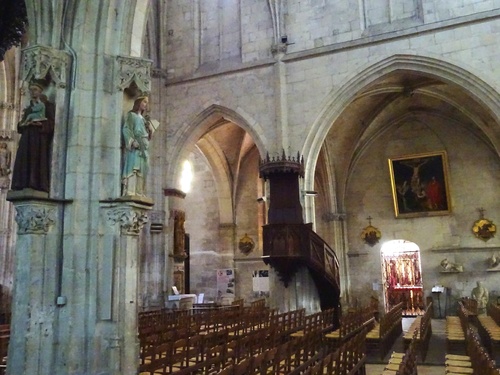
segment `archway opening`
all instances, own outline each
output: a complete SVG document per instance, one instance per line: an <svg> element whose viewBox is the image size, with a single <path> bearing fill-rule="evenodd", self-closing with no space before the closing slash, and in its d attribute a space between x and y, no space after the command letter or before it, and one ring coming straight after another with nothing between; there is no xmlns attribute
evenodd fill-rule
<svg viewBox="0 0 500 375"><path fill-rule="evenodd" d="M412 242L404 240L393 240L384 244L381 249L382 278L384 287L384 304L386 312L401 302L404 316L414 316L421 315L425 312L425 308L423 294L423 285L421 269L420 252L418 245Z"/></svg>
<svg viewBox="0 0 500 375"><path fill-rule="evenodd" d="M260 156L254 139L241 125L220 117L206 126L206 131L187 152L187 159L191 165L192 190L187 193L183 203L186 218L185 230L189 235L189 258L181 265L176 265L177 273L183 272L191 294L203 294L205 300L221 303L241 298L251 302L254 298L253 290L247 287L252 284L252 272L267 269L262 261L262 226L265 222L265 199L261 201L257 198L265 195L265 190L258 171ZM218 274L231 272L233 280L222 282ZM243 240L252 246L240 246Z"/></svg>

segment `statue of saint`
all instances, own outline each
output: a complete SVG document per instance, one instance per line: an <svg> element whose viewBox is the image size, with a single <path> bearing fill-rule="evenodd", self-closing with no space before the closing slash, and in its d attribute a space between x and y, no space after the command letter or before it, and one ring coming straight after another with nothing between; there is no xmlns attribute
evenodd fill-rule
<svg viewBox="0 0 500 375"><path fill-rule="evenodd" d="M477 301L478 307L478 312L480 313L484 313L486 309L489 298L489 293L487 289L483 286L482 282L478 281L477 286L473 289L471 293L471 297Z"/></svg>
<svg viewBox="0 0 500 375"><path fill-rule="evenodd" d="M447 258L445 258L440 262L442 272L463 272L463 266L455 263L449 262Z"/></svg>
<svg viewBox="0 0 500 375"><path fill-rule="evenodd" d="M0 145L0 176L3 177L8 176L11 172L11 152L8 148L8 146L6 142L1 142Z"/></svg>
<svg viewBox="0 0 500 375"><path fill-rule="evenodd" d="M36 83L32 83L29 88L31 98L28 106L24 109L22 118L16 128L21 135L15 160L12 178L12 190L19 190L30 188L38 191L49 192L50 184L51 145L54 131L55 117L55 108L54 104L49 102L47 98L43 93L44 87L40 84Z"/></svg>
<svg viewBox="0 0 500 375"><path fill-rule="evenodd" d="M122 130L123 139L125 148L124 159L124 163L122 173L122 196L145 196L145 185L149 169L149 142L154 131L154 127L151 122L144 114L148 105L148 96L141 96L135 100L132 110L128 112Z"/></svg>

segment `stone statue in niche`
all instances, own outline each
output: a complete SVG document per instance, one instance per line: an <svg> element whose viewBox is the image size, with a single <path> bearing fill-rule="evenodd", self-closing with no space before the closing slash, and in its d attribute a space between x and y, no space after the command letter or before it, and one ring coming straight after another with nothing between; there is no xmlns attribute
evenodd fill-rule
<svg viewBox="0 0 500 375"><path fill-rule="evenodd" d="M463 265L460 265L456 263L449 262L447 258L446 258L442 260L440 264L441 268L441 272L463 272Z"/></svg>
<svg viewBox="0 0 500 375"><path fill-rule="evenodd" d="M478 312L480 313L484 313L486 309L489 298L489 291L483 286L482 282L478 281L476 287L472 290L471 294L471 298L476 300L477 302L478 308Z"/></svg>
<svg viewBox="0 0 500 375"><path fill-rule="evenodd" d="M174 213L174 245L173 254L174 258L185 259L187 256L185 249L185 225L184 227L185 219L185 212L176 210L172 213Z"/></svg>
<svg viewBox="0 0 500 375"><path fill-rule="evenodd" d="M499 270L500 272L500 256L497 254L493 254L492 256L487 259L488 265L489 266L488 270Z"/></svg>
<svg viewBox="0 0 500 375"><path fill-rule="evenodd" d="M122 130L123 139L125 148L124 155L124 163L122 173L122 196L145 196L145 186L147 177L149 170L149 143L156 128L155 123L145 115L149 102L148 96L139 96L134 102L132 110L128 112Z"/></svg>
<svg viewBox="0 0 500 375"><path fill-rule="evenodd" d="M0 142L0 177L4 177L8 176L11 172L11 151L10 151L6 142Z"/></svg>
<svg viewBox="0 0 500 375"><path fill-rule="evenodd" d="M21 136L19 143L13 170L11 190L31 189L48 193L50 188L50 178L51 148L55 122L55 105L47 100L47 96L43 94L44 86L38 82L34 82L29 85L30 97L30 101L27 107L24 109L22 118L16 127Z"/></svg>

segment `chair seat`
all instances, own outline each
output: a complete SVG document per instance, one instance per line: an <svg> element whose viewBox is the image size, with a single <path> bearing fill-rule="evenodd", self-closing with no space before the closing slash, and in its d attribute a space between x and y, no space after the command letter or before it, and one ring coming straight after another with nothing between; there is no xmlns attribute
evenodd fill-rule
<svg viewBox="0 0 500 375"><path fill-rule="evenodd" d="M460 367L471 367L472 365L470 361L451 360L446 360L445 362L445 366Z"/></svg>
<svg viewBox="0 0 500 375"><path fill-rule="evenodd" d="M470 357L465 355L447 354L445 356L445 360L451 360L466 361L470 361Z"/></svg>
<svg viewBox="0 0 500 375"><path fill-rule="evenodd" d="M392 357L397 358L403 358L405 354L406 353L394 352L391 355L391 359Z"/></svg>
<svg viewBox="0 0 500 375"><path fill-rule="evenodd" d="M385 366L385 370L387 370L398 371L399 369L399 364L393 364L389 363Z"/></svg>
<svg viewBox="0 0 500 375"><path fill-rule="evenodd" d="M472 368L460 367L453 366L449 366L445 368L445 373L448 374L473 374L473 370Z"/></svg>
<svg viewBox="0 0 500 375"><path fill-rule="evenodd" d="M330 332L325 335L326 338L339 338L340 336L340 330L336 330L331 332Z"/></svg>

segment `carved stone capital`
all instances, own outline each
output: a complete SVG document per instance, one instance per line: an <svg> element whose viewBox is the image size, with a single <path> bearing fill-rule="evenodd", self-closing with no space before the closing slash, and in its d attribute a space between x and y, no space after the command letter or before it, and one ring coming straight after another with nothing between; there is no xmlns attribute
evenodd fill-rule
<svg viewBox="0 0 500 375"><path fill-rule="evenodd" d="M123 90L129 87L134 82L138 89L143 93L149 93L151 89L151 79L152 61L140 58L133 57L117 56L116 60L117 66L116 83L118 90Z"/></svg>
<svg viewBox="0 0 500 375"><path fill-rule="evenodd" d="M53 207L38 203L27 203L23 204L15 205L16 213L15 219L18 225L18 234L46 234L55 222L56 218L56 209Z"/></svg>
<svg viewBox="0 0 500 375"><path fill-rule="evenodd" d="M64 88L66 85L66 75L70 61L70 55L64 51L45 46L36 45L22 50L22 80L28 82L34 79L45 79L48 74L49 74L53 82L59 87Z"/></svg>
<svg viewBox="0 0 500 375"><path fill-rule="evenodd" d="M0 109L5 110L13 110L18 109L18 105L17 107L15 103L4 101L0 101Z"/></svg>
<svg viewBox="0 0 500 375"><path fill-rule="evenodd" d="M143 209L129 205L125 205L121 206L112 207L107 210L107 219L109 224L113 226L117 224L121 227L123 233L130 235L138 235L148 221L148 217Z"/></svg>

